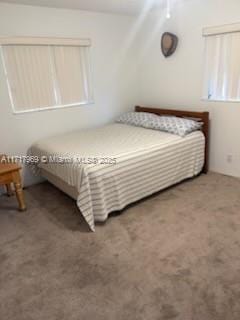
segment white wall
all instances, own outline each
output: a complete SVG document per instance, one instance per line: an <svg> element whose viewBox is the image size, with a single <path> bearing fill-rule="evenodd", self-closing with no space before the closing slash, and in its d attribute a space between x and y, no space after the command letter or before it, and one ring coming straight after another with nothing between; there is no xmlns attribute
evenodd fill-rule
<svg viewBox="0 0 240 320"><path fill-rule="evenodd" d="M0 36L20 36L87 37L91 38L93 44L91 49L93 69L95 104L91 105L59 110L55 110L18 115L13 115L11 108L3 72L2 64L0 62L0 152L15 155L25 155L28 148L36 140L59 133L89 127L97 126L110 121L118 114L133 107L136 102L137 96L135 53L138 52L135 41L128 47L129 31L134 25L135 19L131 17L69 10L6 4L0 2ZM24 175L25 185L36 181L27 170Z"/></svg>
<svg viewBox="0 0 240 320"><path fill-rule="evenodd" d="M219 25L231 23L240 22L240 0L229 0L225 1L217 0L188 0L173 8L171 19L166 22L166 19L159 14L152 15L147 21L142 29L142 53L143 57L140 62L141 68L141 77L140 100L142 104L156 106L187 109L192 110L205 110L210 111L211 119L211 137L210 166L211 170L231 175L240 177L240 103L236 103L206 102L201 100L203 68L203 60L204 40L201 35L203 27ZM163 31L169 31L175 33L179 36L179 46L175 55L170 58L166 59L162 56L160 49L160 39ZM233 158L232 164L227 162L227 155L232 154Z"/></svg>

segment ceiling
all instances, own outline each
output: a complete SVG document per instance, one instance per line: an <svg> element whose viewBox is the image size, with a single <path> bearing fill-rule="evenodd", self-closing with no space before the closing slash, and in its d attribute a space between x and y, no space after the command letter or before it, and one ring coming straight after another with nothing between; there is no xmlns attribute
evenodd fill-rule
<svg viewBox="0 0 240 320"><path fill-rule="evenodd" d="M38 6L44 6L49 7L60 8L77 9L91 11L112 13L121 14L134 15L138 14L147 7L147 9L151 9L158 8L166 4L168 0L0 0L0 2L5 2L10 3L31 5Z"/></svg>

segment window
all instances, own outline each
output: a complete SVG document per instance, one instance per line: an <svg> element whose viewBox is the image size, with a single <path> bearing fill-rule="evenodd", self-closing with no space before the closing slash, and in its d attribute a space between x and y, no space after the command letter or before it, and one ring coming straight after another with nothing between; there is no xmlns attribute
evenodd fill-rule
<svg viewBox="0 0 240 320"><path fill-rule="evenodd" d="M84 104L88 104L93 102L93 96L91 76L90 49L90 40L65 39L30 38L19 38L21 39L1 40L1 47L2 57L9 94L14 113L21 113L25 112L59 108Z"/></svg>
<svg viewBox="0 0 240 320"><path fill-rule="evenodd" d="M203 34L205 37L205 63L204 86L204 91L203 95L204 99L216 101L240 101L240 25L236 24L227 26L212 28L205 28Z"/></svg>

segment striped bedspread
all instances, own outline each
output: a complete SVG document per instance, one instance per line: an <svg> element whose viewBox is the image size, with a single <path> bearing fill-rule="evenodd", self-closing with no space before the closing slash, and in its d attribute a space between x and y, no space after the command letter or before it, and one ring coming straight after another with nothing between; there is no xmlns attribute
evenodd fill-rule
<svg viewBox="0 0 240 320"><path fill-rule="evenodd" d="M54 137L40 141L32 146L30 152L33 155L43 159L50 158L56 161L41 162L36 165L44 169L77 189L78 193L77 204L92 231L95 231L95 221L106 221L110 212L121 210L127 205L190 177L197 175L203 167L205 138L201 132L195 132L184 138L163 132L120 124L112 124L100 128L75 132ZM61 161L57 162L60 157Z"/></svg>

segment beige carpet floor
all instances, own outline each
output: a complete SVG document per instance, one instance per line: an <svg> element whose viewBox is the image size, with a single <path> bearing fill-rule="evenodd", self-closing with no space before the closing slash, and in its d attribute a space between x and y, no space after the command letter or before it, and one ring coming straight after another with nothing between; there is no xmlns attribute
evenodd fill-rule
<svg viewBox="0 0 240 320"><path fill-rule="evenodd" d="M74 201L46 182L25 190L28 212L22 213L15 210L16 202L14 198L0 196L0 320L150 320L174 319L183 320L240 320L240 180L226 176L210 173L176 186L129 207L120 214L112 217L104 224L98 225L95 233L89 232L75 205Z"/></svg>

